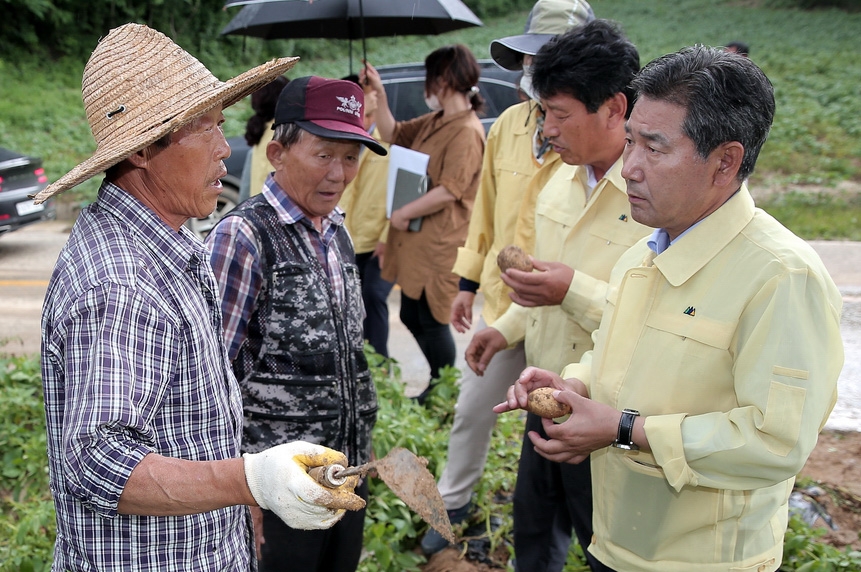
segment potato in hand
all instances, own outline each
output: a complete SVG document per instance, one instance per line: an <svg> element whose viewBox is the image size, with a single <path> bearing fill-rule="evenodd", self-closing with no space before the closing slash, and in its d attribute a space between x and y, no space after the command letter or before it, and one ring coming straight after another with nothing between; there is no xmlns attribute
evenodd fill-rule
<svg viewBox="0 0 861 572"><path fill-rule="evenodd" d="M497 263L500 269L503 273L510 268L514 268L526 272L532 272L533 266L526 253L519 247L515 245L508 245L501 250L497 257Z"/></svg>
<svg viewBox="0 0 861 572"><path fill-rule="evenodd" d="M552 419L571 414L572 410L568 404L557 401L553 396L554 388L550 387L541 387L529 392L526 410L542 417Z"/></svg>

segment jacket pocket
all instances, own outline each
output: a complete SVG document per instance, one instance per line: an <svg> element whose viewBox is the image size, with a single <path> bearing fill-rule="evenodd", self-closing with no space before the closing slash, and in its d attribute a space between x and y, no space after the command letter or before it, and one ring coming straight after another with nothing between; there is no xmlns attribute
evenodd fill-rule
<svg viewBox="0 0 861 572"><path fill-rule="evenodd" d="M627 222L618 218L604 217L598 217L592 223L590 227L590 233L603 241L610 243L620 244L627 247L630 247L641 239L647 234L642 226L632 221L628 215Z"/></svg>

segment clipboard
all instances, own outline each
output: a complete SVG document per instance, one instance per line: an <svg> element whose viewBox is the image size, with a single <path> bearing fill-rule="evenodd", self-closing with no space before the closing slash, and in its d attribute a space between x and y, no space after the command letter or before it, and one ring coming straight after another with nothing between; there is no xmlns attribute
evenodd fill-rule
<svg viewBox="0 0 861 572"><path fill-rule="evenodd" d="M391 217L392 212L424 195L428 189L427 165L430 157L426 154L393 144L389 150L389 159L387 189L387 218ZM407 230L413 232L419 232L422 222L422 216L411 220Z"/></svg>

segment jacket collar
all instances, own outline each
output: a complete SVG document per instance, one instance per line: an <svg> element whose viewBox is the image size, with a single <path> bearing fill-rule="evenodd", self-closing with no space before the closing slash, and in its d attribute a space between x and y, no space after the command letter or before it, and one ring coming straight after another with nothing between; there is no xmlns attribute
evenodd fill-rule
<svg viewBox="0 0 861 572"><path fill-rule="evenodd" d="M621 155L616 161L597 183L590 196L590 202L599 192L602 192L605 187L609 186L620 192L626 194L626 182L622 176L623 160ZM571 172L570 179L579 178L584 186L588 176L588 172L586 167L582 165L578 165Z"/></svg>
<svg viewBox="0 0 861 572"><path fill-rule="evenodd" d="M675 287L684 283L700 270L733 240L754 217L755 205L745 183L741 188L720 207L664 252L654 258L654 264L666 278L669 283Z"/></svg>

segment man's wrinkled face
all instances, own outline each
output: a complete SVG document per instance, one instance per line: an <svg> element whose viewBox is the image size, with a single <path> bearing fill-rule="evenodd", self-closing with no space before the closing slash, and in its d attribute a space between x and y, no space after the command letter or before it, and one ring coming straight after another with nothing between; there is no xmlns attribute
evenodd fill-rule
<svg viewBox="0 0 861 572"><path fill-rule="evenodd" d="M550 138L551 145L565 163L571 165L583 165L590 164L594 158L593 143L606 135L601 113L590 113L582 102L570 95L559 93L553 96L541 99L541 103L546 115L543 130L543 135Z"/></svg>
<svg viewBox="0 0 861 572"><path fill-rule="evenodd" d="M161 149L150 148L153 152L149 160L149 174L152 184L151 193L155 208L168 223L177 228L190 218L207 217L213 212L222 189L220 178L228 174L223 160L230 156L230 149L222 130L224 119L220 105L218 107L172 134L169 146Z"/></svg>
<svg viewBox="0 0 861 572"><path fill-rule="evenodd" d="M714 174L720 163L720 149L716 150L705 159L697 153L694 142L682 131L687 109L679 105L640 96L626 125L626 143L624 151L622 176L627 180L627 190L633 218L641 223L654 228L664 228L673 240L691 226L718 208L727 198L713 186Z"/></svg>
<svg viewBox="0 0 861 572"><path fill-rule="evenodd" d="M354 179L358 170L360 143L347 140L324 139L308 132L302 132L300 140L286 149L279 141L270 141L267 154L275 170L275 179L286 193L309 218L316 221L332 212L337 205L348 183Z"/></svg>

